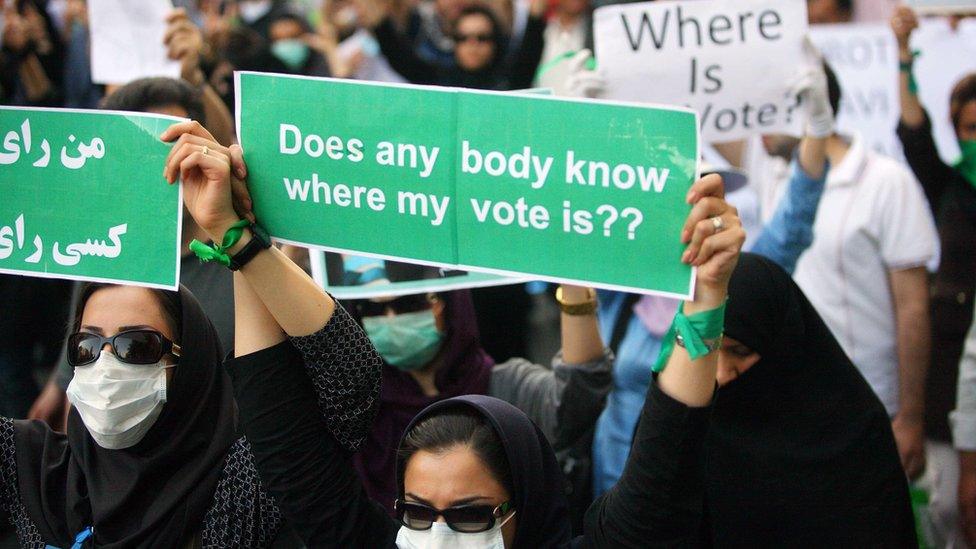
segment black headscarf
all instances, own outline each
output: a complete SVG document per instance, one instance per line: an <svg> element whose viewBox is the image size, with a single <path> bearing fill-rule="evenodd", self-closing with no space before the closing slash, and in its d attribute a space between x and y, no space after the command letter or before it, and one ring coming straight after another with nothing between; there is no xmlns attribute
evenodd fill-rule
<svg viewBox="0 0 976 549"><path fill-rule="evenodd" d="M555 455L544 435L522 411L507 402L485 395L466 395L440 401L429 406L416 416L406 430L410 431L415 424L427 417L461 407L465 407L478 413L493 427L504 447L511 473L514 490L512 501L516 510L515 518L517 522L514 548L548 548L568 545L571 533L567 503L564 487L564 478L556 460ZM404 489L402 474L398 477L398 489L402 495ZM404 471L404 463L398 461L398 471Z"/></svg>
<svg viewBox="0 0 976 549"><path fill-rule="evenodd" d="M167 390L167 401L159 417L143 439L130 449L104 450L92 439L76 409L69 415L66 435L53 432L39 421L15 421L15 442L20 496L46 543L69 548L78 532L93 525L97 546L115 548L165 548L186 546L200 530L202 519L210 505L226 453L236 437L236 414L231 385L222 367L222 355L218 335L193 295L181 286L182 327L180 341L183 352Z"/></svg>
<svg viewBox="0 0 976 549"><path fill-rule="evenodd" d="M707 442L706 514L714 545L804 546L821 545L896 547L916 542L907 488L886 410L796 284L778 265L760 256L743 254L731 280L724 332L760 354L760 360L738 378L719 389Z"/></svg>
<svg viewBox="0 0 976 549"><path fill-rule="evenodd" d="M369 497L379 503L392 514L394 501L397 496L396 475L396 445L416 415L432 403L443 399L466 394L484 394L488 392L490 374L494 363L480 345L475 314L470 292L463 290L441 294L446 303L447 333L443 346L437 358L442 366L437 370L435 382L440 394L432 397L425 395L412 375L388 365L383 366L379 411L365 443L355 456L354 461Z"/></svg>

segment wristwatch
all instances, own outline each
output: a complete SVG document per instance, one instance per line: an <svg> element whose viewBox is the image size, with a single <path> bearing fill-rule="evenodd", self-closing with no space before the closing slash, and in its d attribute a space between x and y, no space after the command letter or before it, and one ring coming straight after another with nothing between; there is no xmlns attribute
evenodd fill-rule
<svg viewBox="0 0 976 549"><path fill-rule="evenodd" d="M587 288L587 301L580 303L566 303L563 298L563 289L561 285L557 289L555 297L561 309L562 313L573 316L580 316L591 315L596 312L597 304L597 298L595 290L591 288Z"/></svg>
<svg viewBox="0 0 976 549"><path fill-rule="evenodd" d="M248 227L252 233L252 237L244 247L237 253L230 258L230 262L229 269L233 271L239 270L258 254L261 251L269 248L271 244L269 236L265 230L257 224L251 223Z"/></svg>

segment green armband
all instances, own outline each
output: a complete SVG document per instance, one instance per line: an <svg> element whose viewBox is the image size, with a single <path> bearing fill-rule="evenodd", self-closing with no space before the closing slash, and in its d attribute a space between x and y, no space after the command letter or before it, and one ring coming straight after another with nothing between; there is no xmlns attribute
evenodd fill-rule
<svg viewBox="0 0 976 549"><path fill-rule="evenodd" d="M242 219L230 227L224 235L222 243L218 245L211 246L195 239L189 244L189 249L203 262L215 261L227 267L231 265L231 259L226 250L233 246L240 240L244 229L251 224L248 220Z"/></svg>
<svg viewBox="0 0 976 549"><path fill-rule="evenodd" d="M693 361L717 349L707 344L705 340L720 340L724 329L724 318L726 307L724 302L720 307L687 316L683 312L683 302L675 315L672 325L661 341L661 346L659 356L652 369L656 373L663 371L674 350L679 334L683 342L683 346Z"/></svg>
<svg viewBox="0 0 976 549"><path fill-rule="evenodd" d="M912 95L917 96L918 94L918 86L913 71L914 60L920 55L920 50L911 50L911 60L907 62L899 62L899 70L908 74L908 90Z"/></svg>

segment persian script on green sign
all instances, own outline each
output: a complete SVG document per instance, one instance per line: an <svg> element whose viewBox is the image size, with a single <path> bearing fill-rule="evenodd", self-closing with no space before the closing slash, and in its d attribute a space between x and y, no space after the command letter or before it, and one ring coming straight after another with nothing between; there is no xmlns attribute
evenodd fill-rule
<svg viewBox="0 0 976 549"><path fill-rule="evenodd" d="M690 208L683 200L697 173L698 143L696 114L689 110L528 95L245 73L237 73L238 126L249 169L249 184L260 221L277 240L349 254L362 253L376 257L465 270L683 297L692 293L693 270L681 262L680 230Z"/></svg>
<svg viewBox="0 0 976 549"><path fill-rule="evenodd" d="M0 272L43 277L101 281L173 289L178 286L181 201L180 185L167 185L161 172L170 147L157 138L164 129L179 119L166 116L116 112L0 107L0 195Z"/></svg>

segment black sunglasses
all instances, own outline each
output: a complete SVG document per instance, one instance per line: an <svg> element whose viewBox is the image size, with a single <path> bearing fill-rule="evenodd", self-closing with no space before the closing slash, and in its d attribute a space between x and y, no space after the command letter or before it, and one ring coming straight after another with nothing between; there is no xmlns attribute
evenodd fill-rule
<svg viewBox="0 0 976 549"><path fill-rule="evenodd" d="M455 41L458 43L463 43L468 41L473 40L479 43L489 43L495 41L493 34L455 34Z"/></svg>
<svg viewBox="0 0 976 549"><path fill-rule="evenodd" d="M394 504L397 517L403 526L413 530L429 530L438 517L443 517L450 528L455 531L463 533L475 533L487 531L494 527L496 521L507 514L512 508L509 501L495 507L488 505L463 505L440 510L424 504L397 499Z"/></svg>
<svg viewBox="0 0 976 549"><path fill-rule="evenodd" d="M181 348L157 331L145 329L138 329L121 332L111 337L105 337L86 332L78 332L69 336L67 346L67 359L70 365L79 366L95 362L99 357L104 344L109 343L116 357L124 363L140 365L156 364L167 354L171 354L176 357L180 357Z"/></svg>
<svg viewBox="0 0 976 549"><path fill-rule="evenodd" d="M386 315L388 310L392 310L396 314L403 314L417 312L427 310L431 308L432 303L438 300L435 294L414 294L396 298L390 301L383 302L369 301L361 301L358 305L358 310L361 317L380 316Z"/></svg>

